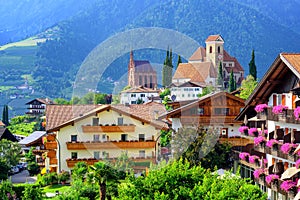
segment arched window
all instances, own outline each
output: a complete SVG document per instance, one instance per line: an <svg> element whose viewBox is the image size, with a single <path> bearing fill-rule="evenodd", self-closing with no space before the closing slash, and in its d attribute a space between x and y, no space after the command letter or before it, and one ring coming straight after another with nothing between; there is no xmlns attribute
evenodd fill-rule
<svg viewBox="0 0 300 200"><path fill-rule="evenodd" d="M220 53L220 46L218 46L218 53Z"/></svg>
<svg viewBox="0 0 300 200"><path fill-rule="evenodd" d="M212 46L210 46L209 54L210 53L212 53Z"/></svg>

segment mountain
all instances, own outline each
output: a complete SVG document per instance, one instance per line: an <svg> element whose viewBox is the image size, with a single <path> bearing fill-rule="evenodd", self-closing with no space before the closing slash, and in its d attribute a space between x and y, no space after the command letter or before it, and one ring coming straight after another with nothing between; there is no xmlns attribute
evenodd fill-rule
<svg viewBox="0 0 300 200"><path fill-rule="evenodd" d="M299 0L283 1L276 0L272 1L264 0L260 1L244 0L226 0L222 1L216 0L207 1L203 0L184 0L180 1L170 0L163 1L153 0L142 1L138 0L118 0L108 1L94 0L87 5L83 3L71 12L66 12L60 18L66 19L51 27L46 31L55 30L48 41L39 44L37 51L37 62L32 71L32 75L35 81L35 88L51 97L70 97L79 68L83 61L96 46L123 32L134 28L149 27L159 27L177 31L197 41L200 45L205 46L204 42L209 34L221 34L225 40L225 48L231 55L236 57L245 69L246 75L248 71L248 64L251 58L251 50L255 49L258 77L262 77L279 52L299 52L300 20L300 15L297 11ZM126 72L129 54L124 54L115 59L115 61L108 66L99 82L97 89L102 92L111 92L114 87L114 82L118 82ZM135 50L135 58L149 60L153 63L163 63L165 52L149 46L148 49ZM51 6L55 8L62 7L62 0L58 0L57 5L51 1ZM45 20L46 12L41 11L41 21ZM73 5L75 0L65 1L67 5ZM105 62L97 60L99 67ZM119 48L117 42L112 48ZM160 36L159 40L164 40L164 36ZM27 0L35 2L42 2L37 0ZM36 33L41 29L35 28ZM66 7L61 12L54 10L62 14ZM172 42L168 45L172 48ZM172 61L176 62L176 56ZM135 48L133 43L131 48Z"/></svg>

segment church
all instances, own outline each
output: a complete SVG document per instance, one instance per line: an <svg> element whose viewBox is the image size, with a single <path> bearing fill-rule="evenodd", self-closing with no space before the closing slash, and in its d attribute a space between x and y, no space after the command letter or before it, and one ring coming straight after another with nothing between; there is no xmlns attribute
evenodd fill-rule
<svg viewBox="0 0 300 200"><path fill-rule="evenodd" d="M155 70L153 68L149 61L145 60L134 60L133 53L131 50L130 54L130 58L128 66L128 85L132 88L136 88L142 86L146 88L155 89L157 88L157 74Z"/></svg>

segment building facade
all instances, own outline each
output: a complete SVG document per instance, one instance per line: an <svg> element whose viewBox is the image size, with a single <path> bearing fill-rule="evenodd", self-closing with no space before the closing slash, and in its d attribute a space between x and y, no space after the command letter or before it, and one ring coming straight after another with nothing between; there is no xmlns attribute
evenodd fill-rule
<svg viewBox="0 0 300 200"><path fill-rule="evenodd" d="M131 88L127 90L121 92L121 98L120 100L121 104L131 104L146 103L152 101L154 100L152 99L157 99L158 96L159 98L159 91L141 86L136 88ZM160 99L159 102L161 102Z"/></svg>

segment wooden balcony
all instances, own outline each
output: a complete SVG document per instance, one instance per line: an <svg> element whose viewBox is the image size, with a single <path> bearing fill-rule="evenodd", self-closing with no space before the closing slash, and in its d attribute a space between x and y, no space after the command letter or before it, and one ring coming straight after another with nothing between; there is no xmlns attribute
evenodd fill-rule
<svg viewBox="0 0 300 200"><path fill-rule="evenodd" d="M57 165L58 161L57 158L51 158L49 162L50 165Z"/></svg>
<svg viewBox="0 0 300 200"><path fill-rule="evenodd" d="M51 158L55 158L56 156L56 151L52 150L51 150L47 152L47 157Z"/></svg>
<svg viewBox="0 0 300 200"><path fill-rule="evenodd" d="M253 140L245 138L219 138L220 143L228 143L233 146L246 146L248 144L252 144L253 142Z"/></svg>
<svg viewBox="0 0 300 200"><path fill-rule="evenodd" d="M129 124L131 125L124 125L120 126L118 125L114 125L96 126L82 126L82 129L84 133L88 133L103 132L107 133L112 132L135 132L135 125Z"/></svg>
<svg viewBox="0 0 300 200"><path fill-rule="evenodd" d="M187 124L191 125L198 124L217 124L221 123L230 124L234 124L241 123L236 121L235 120L235 116L215 115L211 116L182 116L180 117L181 123L186 125Z"/></svg>
<svg viewBox="0 0 300 200"><path fill-rule="evenodd" d="M140 148L155 148L156 141L130 141L122 142L123 141L118 142L114 141L112 142L67 142L67 149L70 150L74 150L93 149L117 149L115 148L121 149Z"/></svg>
<svg viewBox="0 0 300 200"><path fill-rule="evenodd" d="M85 162L89 165L93 165L95 163L99 161L103 161L105 160L101 159L98 160L94 158L80 158L76 159L66 159L67 165L70 168L74 167L77 162ZM134 162L152 162L154 165L156 162L156 161L155 157L137 157L133 158L132 156L131 160ZM115 162L116 160L116 158L107 158L108 161Z"/></svg>
<svg viewBox="0 0 300 200"><path fill-rule="evenodd" d="M50 134L46 136L47 141L55 141L56 135L54 134Z"/></svg>
<svg viewBox="0 0 300 200"><path fill-rule="evenodd" d="M57 149L57 142L55 141L47 141L45 144L45 148L48 150L55 149Z"/></svg>
<svg viewBox="0 0 300 200"><path fill-rule="evenodd" d="M295 119L294 112L294 110L290 109L289 109L285 111L281 114L275 114L272 112L272 108L268 108L267 111L267 120L276 121L280 121L293 124L300 124L300 121Z"/></svg>

